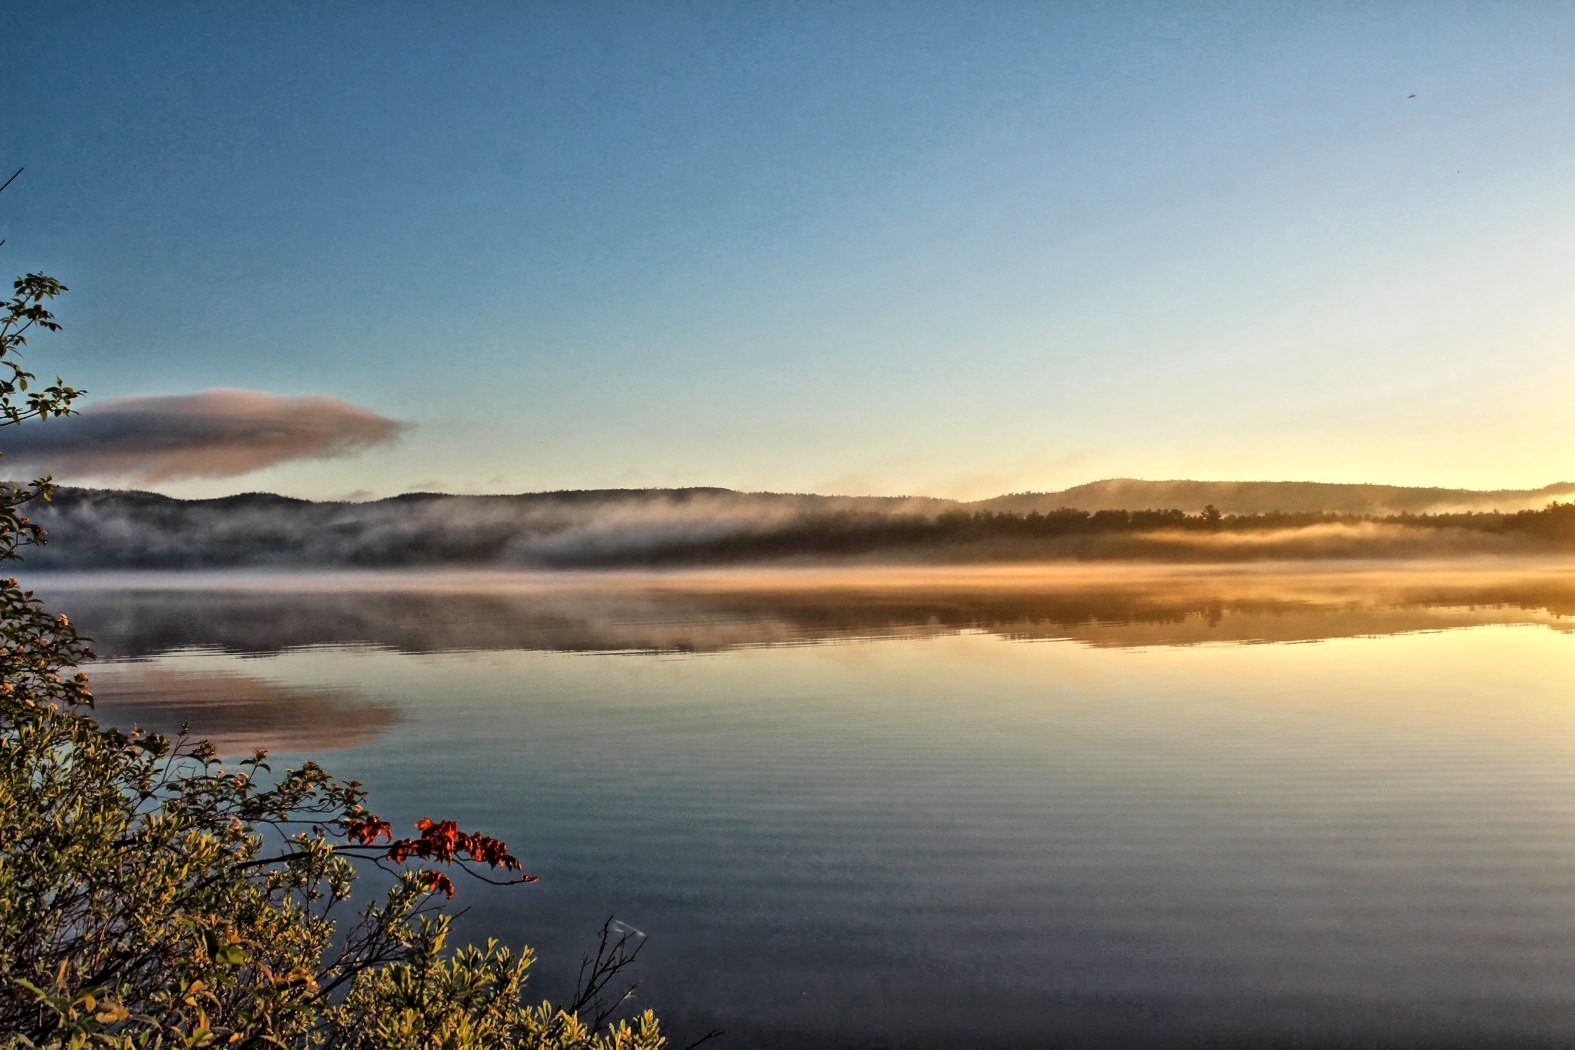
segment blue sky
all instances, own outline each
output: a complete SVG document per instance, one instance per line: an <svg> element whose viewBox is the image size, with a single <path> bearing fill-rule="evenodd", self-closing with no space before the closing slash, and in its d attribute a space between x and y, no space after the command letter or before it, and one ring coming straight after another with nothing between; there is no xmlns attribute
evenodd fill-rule
<svg viewBox="0 0 1575 1050"><path fill-rule="evenodd" d="M34 341L29 361L108 400L232 390L329 398L407 426L244 473L160 477L155 489L188 496L265 488L305 496L706 484L745 489L975 497L1111 477L1323 480L1503 487L1575 478L1566 444L1575 396L1575 18L1567 4L465 4L158 4L37 6L8 12L0 50L0 165L27 170L0 198L0 259L66 280L62 335ZM75 455L60 479L128 484Z"/></svg>

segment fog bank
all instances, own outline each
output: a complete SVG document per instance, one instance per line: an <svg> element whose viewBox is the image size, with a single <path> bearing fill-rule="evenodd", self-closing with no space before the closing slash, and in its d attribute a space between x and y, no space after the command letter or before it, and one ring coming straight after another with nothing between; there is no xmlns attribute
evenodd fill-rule
<svg viewBox="0 0 1575 1050"><path fill-rule="evenodd" d="M145 492L64 488L50 504L33 504L33 515L49 530L50 544L27 554L29 566L48 569L359 568L667 568L795 561L937 563L1052 560L1223 562L1269 560L1518 556L1575 549L1575 506L1564 504L1513 514L1463 514L1377 519L1312 512L1233 516L1179 509L999 511L937 499L739 493L723 489L607 490L496 496L413 494L367 503L314 502L258 493L208 500L181 500Z"/></svg>

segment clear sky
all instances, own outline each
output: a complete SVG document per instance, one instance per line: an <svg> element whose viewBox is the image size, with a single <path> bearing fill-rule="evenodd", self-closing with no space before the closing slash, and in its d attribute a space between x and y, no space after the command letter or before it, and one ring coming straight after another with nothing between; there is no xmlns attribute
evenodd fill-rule
<svg viewBox="0 0 1575 1050"><path fill-rule="evenodd" d="M971 497L1114 477L1358 481L1493 488L1575 479L1568 443L1575 401L1575 6L1551 3L705 3L209 4L12 4L0 19L0 166L27 170L0 198L0 262L64 279L63 333L33 341L28 361L122 410L52 468L61 480L137 484L185 496L265 489L306 496L676 485ZM145 429L153 460L174 416L199 443L215 418L277 457L190 457L141 475L125 472ZM278 436L309 416L331 431L344 415L348 437Z"/></svg>

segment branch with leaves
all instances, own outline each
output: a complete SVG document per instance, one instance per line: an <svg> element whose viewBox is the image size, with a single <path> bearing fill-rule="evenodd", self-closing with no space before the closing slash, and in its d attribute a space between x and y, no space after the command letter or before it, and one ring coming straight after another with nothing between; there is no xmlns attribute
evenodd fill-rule
<svg viewBox="0 0 1575 1050"><path fill-rule="evenodd" d="M49 331L59 331L61 327L45 304L68 289L57 279L42 274L30 273L14 280L12 297L0 304L0 425L15 425L29 419L46 419L71 413L74 402L87 392L66 385L58 376L53 384L42 389L32 389L36 376L22 367L19 357L30 330L37 328Z"/></svg>

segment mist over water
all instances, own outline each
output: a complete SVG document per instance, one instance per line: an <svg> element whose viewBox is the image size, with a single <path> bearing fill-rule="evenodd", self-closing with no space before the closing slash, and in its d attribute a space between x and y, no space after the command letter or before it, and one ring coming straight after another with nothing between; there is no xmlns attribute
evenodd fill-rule
<svg viewBox="0 0 1575 1050"><path fill-rule="evenodd" d="M1387 559L1548 556L1575 549L1575 508L1565 505L1517 514L1492 512L1380 518L1311 511L1272 511L1224 520L1214 507L1091 511L1054 502L1073 493L1008 496L972 504L918 497L858 497L736 492L722 489L618 490L491 496L412 494L366 503L313 502L257 493L193 502L143 492L65 488L36 514L55 542L29 555L34 567L48 569L338 571L359 569L466 570L669 568L779 564L943 564L1102 561L1185 562ZM1360 490L1340 506L1387 508L1391 504L1456 510L1505 496L1512 508L1552 491L1482 493L1369 486L1290 486L1293 507L1300 488ZM1252 507L1264 502L1251 485L1185 483ZM1136 483L1169 497L1182 483Z"/></svg>
<svg viewBox="0 0 1575 1050"><path fill-rule="evenodd" d="M377 810L397 823L450 814L510 842L542 882L508 890L464 888L462 935L532 943L541 953L537 992L559 994L600 922L612 913L649 934L638 1000L671 1021L676 1046L720 1026L727 1046L1563 1046L1575 1038L1575 713L1567 668L1575 665L1575 563L1494 561L1478 565L988 566L970 568L619 573L33 575L30 583L92 636L106 661L93 676L103 718L168 726L178 718L237 754L267 742L283 763L310 756L369 785Z"/></svg>

